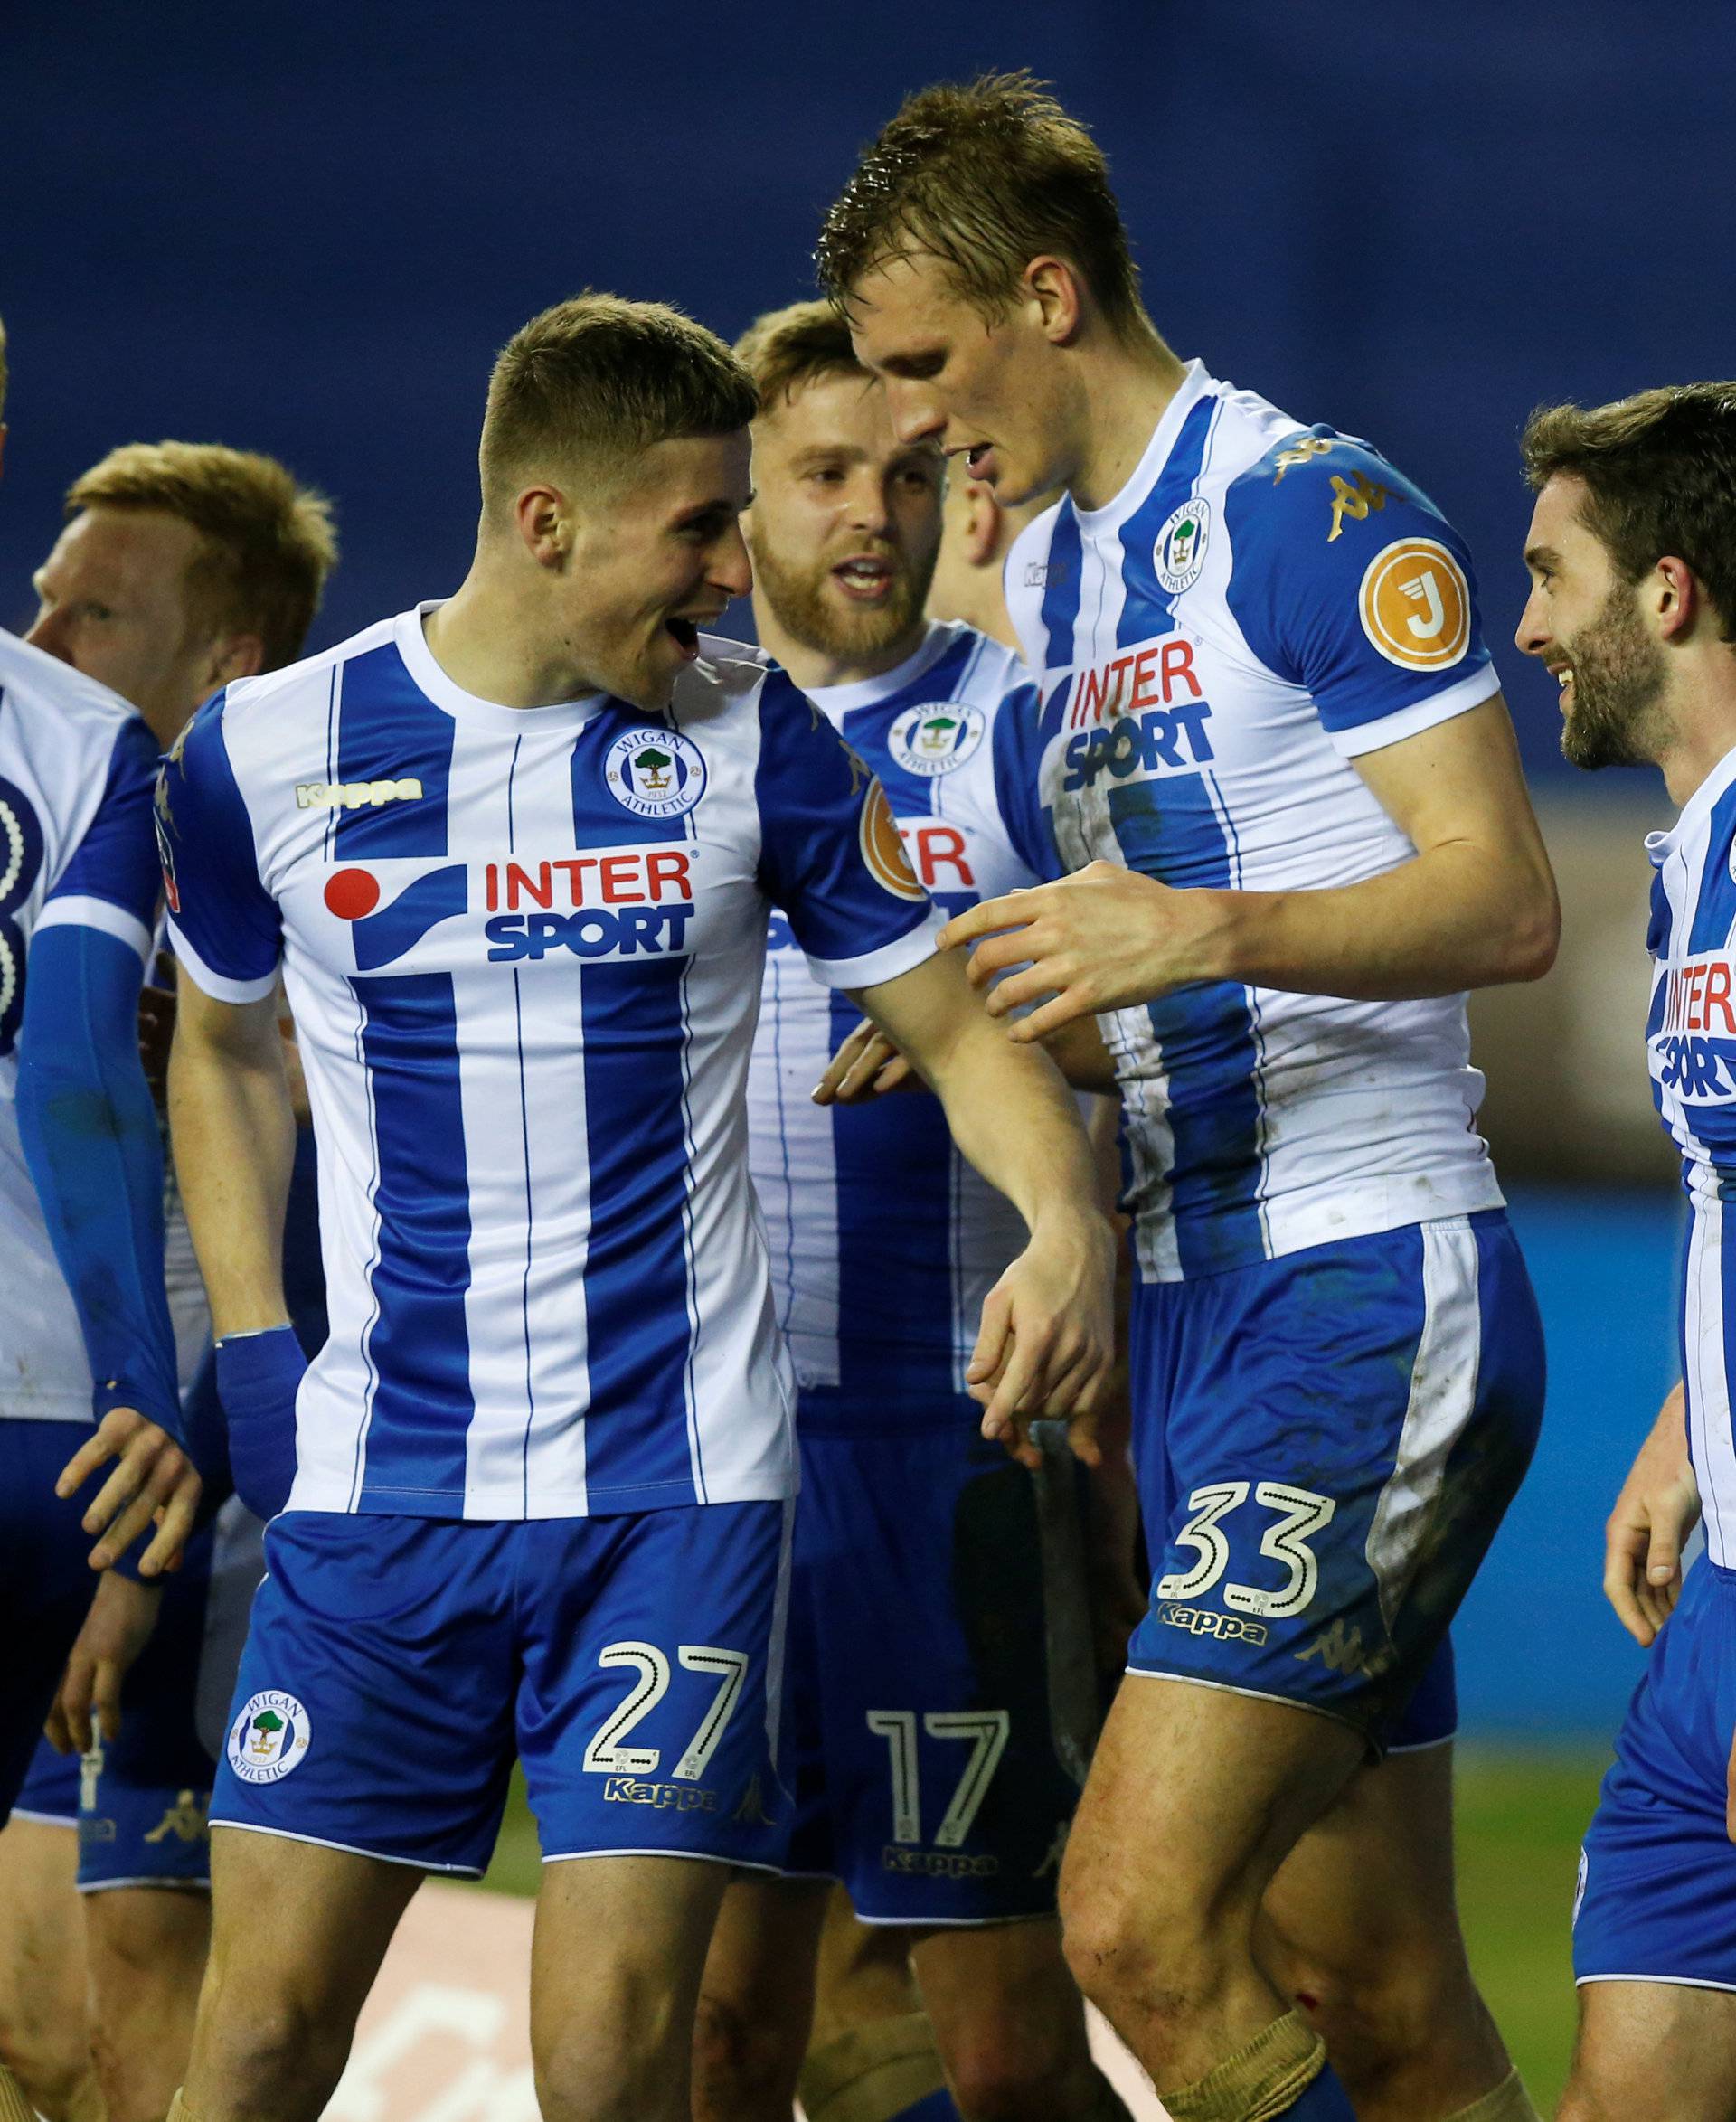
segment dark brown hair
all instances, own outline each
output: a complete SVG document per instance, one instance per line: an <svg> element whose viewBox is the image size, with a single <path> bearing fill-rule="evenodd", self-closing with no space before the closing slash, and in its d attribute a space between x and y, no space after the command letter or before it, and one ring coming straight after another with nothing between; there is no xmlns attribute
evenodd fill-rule
<svg viewBox="0 0 1736 2122"><path fill-rule="evenodd" d="M1071 118L1029 71L984 75L970 84L939 84L911 95L869 147L824 222L816 256L820 283L834 302L846 304L866 273L895 257L926 251L945 261L962 296L991 319L1004 313L1031 258L1053 252L1077 268L1110 325L1125 335L1144 324L1137 275L1103 154L1082 124Z"/></svg>
<svg viewBox="0 0 1736 2122"><path fill-rule="evenodd" d="M329 503L271 457L218 445L165 441L118 447L70 486L64 501L68 517L96 506L166 513L198 532L203 544L189 568L188 590L202 622L217 630L258 632L263 643L262 669L278 669L299 655L337 552Z"/></svg>
<svg viewBox="0 0 1736 2122"><path fill-rule="evenodd" d="M807 300L762 315L736 343L734 352L754 381L761 413L792 394L798 386L819 375L846 374L870 380L854 354L848 325L839 310L827 300Z"/></svg>
<svg viewBox="0 0 1736 2122"><path fill-rule="evenodd" d="M717 335L674 307L588 291L543 311L517 332L498 356L491 376L480 452L485 500L500 500L537 464L576 457L624 461L665 439L728 435L750 423L758 400L748 373Z"/></svg>
<svg viewBox="0 0 1736 2122"><path fill-rule="evenodd" d="M1534 490L1560 474L1584 483L1583 519L1607 549L1618 573L1630 583L1639 582L1663 556L1677 555L1690 565L1718 611L1725 640L1736 639L1736 382L1710 382L1654 389L1594 408L1561 404L1541 407L1528 420L1520 442L1526 475Z"/></svg>

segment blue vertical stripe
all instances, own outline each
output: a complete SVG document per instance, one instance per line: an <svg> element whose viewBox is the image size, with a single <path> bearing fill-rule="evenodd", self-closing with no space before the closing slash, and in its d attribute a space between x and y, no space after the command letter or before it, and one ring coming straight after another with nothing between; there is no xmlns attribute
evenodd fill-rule
<svg viewBox="0 0 1736 2122"><path fill-rule="evenodd" d="M1063 497L1051 537L1040 618L1045 632L1047 651L1039 668L1041 675L1061 665L1069 671L1052 698L1044 701L1045 712L1062 714L1076 675L1071 669L1076 661L1075 631L1082 590L1082 542L1080 526L1071 498Z"/></svg>
<svg viewBox="0 0 1736 2122"><path fill-rule="evenodd" d="M661 731L679 728L673 712L656 721L638 711L614 702L583 725L576 736L571 758L571 780L576 848L646 844L662 841L680 842L693 835L692 807L664 816L643 816L630 809L615 796L606 778L607 756L617 739L634 731L642 733L647 744L655 743Z"/></svg>
<svg viewBox="0 0 1736 2122"><path fill-rule="evenodd" d="M380 1220L379 1255L371 1278L377 1313L367 1343L378 1379L366 1435L363 1497L413 1494L437 1515L462 1516L466 1479L466 1433L475 1412L465 1307L471 1237L453 980L448 973L377 976L351 983L363 1015L362 1043L372 1087L378 1161L374 1196Z"/></svg>
<svg viewBox="0 0 1736 2122"><path fill-rule="evenodd" d="M1734 785L1716 801L1710 822L1707 852L1693 916L1686 956L1722 950L1730 941L1736 923L1736 877L1732 876L1731 860L1732 836L1736 835L1736 788Z"/></svg>
<svg viewBox="0 0 1736 2122"><path fill-rule="evenodd" d="M583 1061L590 1158L591 1232L584 1283L590 1399L586 1422L586 1483L590 1509L634 1509L670 1501L673 1488L697 1501L687 1438L687 1373L691 1347L685 1204L689 1157L684 1111L686 1052L683 1019L684 958L588 963L581 975Z"/></svg>
<svg viewBox="0 0 1736 2122"><path fill-rule="evenodd" d="M422 797L336 812L334 839L339 859L441 855L448 854L448 802L456 724L451 717L426 697L410 676L395 646L387 644L344 665L338 712L338 780L346 783L416 778L422 784Z"/></svg>
<svg viewBox="0 0 1736 2122"><path fill-rule="evenodd" d="M1207 439L1221 401L1210 395L1199 401L1186 417L1175 442L1148 495L1120 528L1121 574L1126 599L1117 632L1117 646L1127 647L1174 630L1174 598L1164 592L1155 575L1155 545L1167 516L1189 500L1203 467Z"/></svg>

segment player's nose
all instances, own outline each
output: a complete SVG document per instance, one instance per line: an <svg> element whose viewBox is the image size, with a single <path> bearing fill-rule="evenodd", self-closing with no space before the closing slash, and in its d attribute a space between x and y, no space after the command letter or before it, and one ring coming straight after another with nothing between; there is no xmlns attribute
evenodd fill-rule
<svg viewBox="0 0 1736 2122"><path fill-rule="evenodd" d="M1550 644L1550 635L1541 607L1541 592L1534 587L1527 599L1514 632L1515 646L1526 655L1540 656L1546 653Z"/></svg>
<svg viewBox="0 0 1736 2122"><path fill-rule="evenodd" d="M747 546L739 523L734 523L715 550L707 573L710 582L733 598L746 596L751 592L753 577Z"/></svg>
<svg viewBox="0 0 1736 2122"><path fill-rule="evenodd" d="M939 439L944 431L947 417L933 398L916 381L888 376L883 379L887 407L898 441L904 446Z"/></svg>
<svg viewBox="0 0 1736 2122"><path fill-rule="evenodd" d="M70 636L66 622L59 607L45 607L41 608L34 622L23 637L28 644L58 659L71 663Z"/></svg>

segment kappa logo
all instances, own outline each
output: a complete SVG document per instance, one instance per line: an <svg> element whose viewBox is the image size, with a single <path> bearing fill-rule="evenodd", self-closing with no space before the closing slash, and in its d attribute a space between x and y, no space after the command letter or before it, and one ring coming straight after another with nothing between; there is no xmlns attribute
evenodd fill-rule
<svg viewBox="0 0 1736 2122"><path fill-rule="evenodd" d="M877 778L873 778L861 814L859 835L863 862L877 882L895 897L922 903L927 896L911 869L895 818L883 788Z"/></svg>
<svg viewBox="0 0 1736 2122"><path fill-rule="evenodd" d="M279 1690L265 1690L252 1695L230 1726L226 1750L230 1767L241 1780L256 1785L274 1783L291 1773L306 1757L311 1740L311 1722L304 1705L293 1695Z"/></svg>
<svg viewBox="0 0 1736 2122"><path fill-rule="evenodd" d="M183 1843L210 1842L208 1800L202 1800L191 1787L179 1791L177 1803L166 1809L157 1825L145 1834L144 1842L153 1844L164 1843L172 1835Z"/></svg>
<svg viewBox="0 0 1736 2122"><path fill-rule="evenodd" d="M421 799L424 792L420 779L414 777L348 783L299 782L296 790L297 807L323 809L375 807L390 803Z"/></svg>
<svg viewBox="0 0 1736 2122"><path fill-rule="evenodd" d="M703 796L706 782L705 760L698 747L684 735L656 724L621 735L611 744L605 758L604 780L616 800L637 816L665 819L691 810Z"/></svg>
<svg viewBox="0 0 1736 2122"><path fill-rule="evenodd" d="M1257 1647L1265 1645L1269 1636L1265 1624L1207 1608L1166 1602L1159 1608L1159 1618L1166 1625L1182 1629L1196 1636L1208 1636L1226 1643L1241 1641Z"/></svg>
<svg viewBox="0 0 1736 2122"><path fill-rule="evenodd" d="M1366 520L1371 513L1383 511L1389 490L1358 471L1348 483L1342 476L1334 475L1329 484L1334 496L1327 542L1334 542L1342 535L1345 518L1359 522Z"/></svg>
<svg viewBox="0 0 1736 2122"><path fill-rule="evenodd" d="M1211 523L1211 506L1205 500L1194 498L1172 512L1160 529L1154 548L1154 562L1160 584L1168 594L1178 595L1192 586L1203 571Z"/></svg>
<svg viewBox="0 0 1736 2122"><path fill-rule="evenodd" d="M1364 572L1359 592L1359 613L1367 637L1382 658L1402 668L1429 672L1451 667L1463 658L1469 645L1471 600L1468 581L1454 555L1438 540L1412 537L1391 542L1376 554Z"/></svg>
<svg viewBox="0 0 1736 2122"><path fill-rule="evenodd" d="M1276 468L1272 485L1281 484L1288 471L1308 463L1335 448L1341 439L1335 436L1305 436L1280 450L1274 460Z"/></svg>
<svg viewBox="0 0 1736 2122"><path fill-rule="evenodd" d="M888 732L888 748L894 761L906 771L929 779L949 773L967 762L979 749L988 724L982 710L973 705L950 702L910 707L895 718Z"/></svg>
<svg viewBox="0 0 1736 2122"><path fill-rule="evenodd" d="M1031 561L1026 563L1024 577L1024 587L1031 589L1043 589L1063 586L1070 578L1071 571L1071 563L1065 560L1045 561Z"/></svg>

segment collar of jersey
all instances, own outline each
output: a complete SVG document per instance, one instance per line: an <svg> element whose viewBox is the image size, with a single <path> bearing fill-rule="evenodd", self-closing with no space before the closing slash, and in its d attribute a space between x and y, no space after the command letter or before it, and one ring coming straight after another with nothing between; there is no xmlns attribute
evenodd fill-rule
<svg viewBox="0 0 1736 2122"><path fill-rule="evenodd" d="M1094 511L1075 507L1075 514L1082 531L1088 534L1118 528L1123 520L1147 498L1175 442L1187 414L1201 397L1216 387L1216 381L1197 358L1186 364L1184 381L1156 427L1139 462L1113 498Z"/></svg>
<svg viewBox="0 0 1736 2122"><path fill-rule="evenodd" d="M965 628L962 621L931 621L920 647L900 665L876 677L828 686L806 688L807 695L833 721L847 712L888 700L921 678L956 643Z"/></svg>
<svg viewBox="0 0 1736 2122"><path fill-rule="evenodd" d="M441 668L428 646L423 628L423 618L445 600L424 601L395 619L392 637L409 673L418 688L436 705L460 721L499 731L523 733L531 729L578 728L599 712L609 703L606 694L590 693L575 700L526 708L514 708L472 694L457 684Z"/></svg>
<svg viewBox="0 0 1736 2122"><path fill-rule="evenodd" d="M1646 846L1653 863L1659 867L1706 816L1736 779L1736 747L1726 752L1684 804L1674 825L1666 831L1646 835Z"/></svg>

